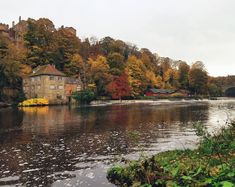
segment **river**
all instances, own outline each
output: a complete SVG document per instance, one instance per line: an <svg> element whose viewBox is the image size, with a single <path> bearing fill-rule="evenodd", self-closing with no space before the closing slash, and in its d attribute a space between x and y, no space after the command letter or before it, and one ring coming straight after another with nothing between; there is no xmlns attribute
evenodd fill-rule
<svg viewBox="0 0 235 187"><path fill-rule="evenodd" d="M113 165L127 159L138 159L140 155L149 156L156 153L168 150L177 149L195 148L198 140L193 128L194 123L201 122L207 126L210 131L218 129L225 124L227 119L232 119L234 115L235 100L231 99L225 99L213 101L169 101L161 102L157 101L149 102L125 103L109 105L84 107L73 107L63 106L41 107L24 108L18 109L6 108L0 110L0 185L17 186L77 186L81 187L92 186L97 187L114 186L106 180L106 171Z"/></svg>

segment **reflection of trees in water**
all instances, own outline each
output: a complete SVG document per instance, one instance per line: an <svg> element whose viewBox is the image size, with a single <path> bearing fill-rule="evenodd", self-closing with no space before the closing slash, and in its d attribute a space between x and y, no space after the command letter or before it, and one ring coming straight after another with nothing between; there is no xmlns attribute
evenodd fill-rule
<svg viewBox="0 0 235 187"><path fill-rule="evenodd" d="M17 136L17 141L21 139L21 143L13 140L8 142L0 148L5 149L6 153L0 152L0 172L7 169L12 172L7 175L20 175L19 181L24 183L28 182L28 185L37 185L42 184L45 186L52 184L55 180L64 178L75 177L62 172L66 171L73 171L84 168L89 167L98 161L104 162L105 159L111 160L113 155L127 154L133 152L133 148L136 146L136 142L131 141L128 133L132 131L138 131L140 135L140 140L146 148L150 146L152 142L157 142L159 138L170 138L171 134L165 132L168 130L178 130L189 122L208 118L208 106L173 106L175 107L165 106L135 105L115 105L104 107L96 107L69 109L68 107L36 108L23 110L24 114L24 130L21 134ZM20 164L27 162L24 166ZM38 168L38 170L29 170Z"/></svg>
<svg viewBox="0 0 235 187"><path fill-rule="evenodd" d="M23 113L16 108L7 108L3 109L0 109L0 128L10 128L18 126L18 127L22 125L23 117Z"/></svg>
<svg viewBox="0 0 235 187"><path fill-rule="evenodd" d="M67 107L54 107L50 108L46 107L39 107L23 108L24 116L24 130L45 135L55 134L76 133L104 131L109 130L127 129L128 130L141 128L144 130L148 130L148 124L165 124L170 125L176 122L186 123L190 121L195 121L208 118L208 105L200 106L173 106L175 107L167 106L134 105L111 105L113 106L75 108L70 109Z"/></svg>
<svg viewBox="0 0 235 187"><path fill-rule="evenodd" d="M10 141L15 138L12 134L17 134L21 133L22 129L23 119L23 113L16 108L6 108L0 110L0 144Z"/></svg>
<svg viewBox="0 0 235 187"><path fill-rule="evenodd" d="M160 123L165 123L170 124L174 122L179 122L186 123L190 121L196 121L202 119L208 119L208 105L198 106L187 106L189 107L181 106L152 106L146 105L148 106L138 105L127 106L117 105L101 108L100 107L85 109L85 113L83 110L77 112L81 112L82 119L93 119L86 122L98 125L102 129L133 129L137 128L141 124L147 125L149 122L157 124ZM146 128L143 126L145 130Z"/></svg>

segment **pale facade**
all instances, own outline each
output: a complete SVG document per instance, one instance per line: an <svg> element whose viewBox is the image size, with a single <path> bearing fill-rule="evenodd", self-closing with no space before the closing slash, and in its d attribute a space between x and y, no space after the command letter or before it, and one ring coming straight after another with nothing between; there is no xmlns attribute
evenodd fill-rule
<svg viewBox="0 0 235 187"><path fill-rule="evenodd" d="M61 72L57 70L54 66L50 65L44 65L46 66L41 66L35 69L33 73L28 77L24 79L23 80L23 88L25 95L27 99L32 98L47 98L51 104L57 104L71 102L71 94L76 91L79 91L81 88L81 82L80 80L75 78L67 77Z"/></svg>

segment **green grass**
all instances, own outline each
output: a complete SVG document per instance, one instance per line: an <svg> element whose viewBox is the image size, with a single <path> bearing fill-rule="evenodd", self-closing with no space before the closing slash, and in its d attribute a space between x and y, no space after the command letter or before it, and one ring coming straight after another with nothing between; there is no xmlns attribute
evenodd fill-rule
<svg viewBox="0 0 235 187"><path fill-rule="evenodd" d="M235 125L233 122L229 128L223 128L220 133L213 135L208 134L205 128L201 125L196 125L197 133L202 138L198 149L194 150L179 150L163 152L147 159L144 158L137 161L130 161L127 165L123 166L116 165L109 169L107 176L109 181L118 186L140 186L144 187L155 186L170 186L174 187L183 186L200 186L231 187L235 186Z"/></svg>

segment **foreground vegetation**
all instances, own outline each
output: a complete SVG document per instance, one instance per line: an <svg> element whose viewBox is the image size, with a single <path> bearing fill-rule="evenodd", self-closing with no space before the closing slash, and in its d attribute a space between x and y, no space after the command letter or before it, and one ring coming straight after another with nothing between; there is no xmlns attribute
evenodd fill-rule
<svg viewBox="0 0 235 187"><path fill-rule="evenodd" d="M107 177L109 181L119 186L141 186L145 187L156 186L170 186L174 187L181 186L214 186L231 187L235 186L235 123L233 123L227 128L222 128L219 134L210 135L202 125L197 125L197 135L202 136L198 149L194 150L181 150L169 151L158 154L148 159L141 159L137 161L130 161L127 166L120 166L118 165L111 168L108 172Z"/></svg>

